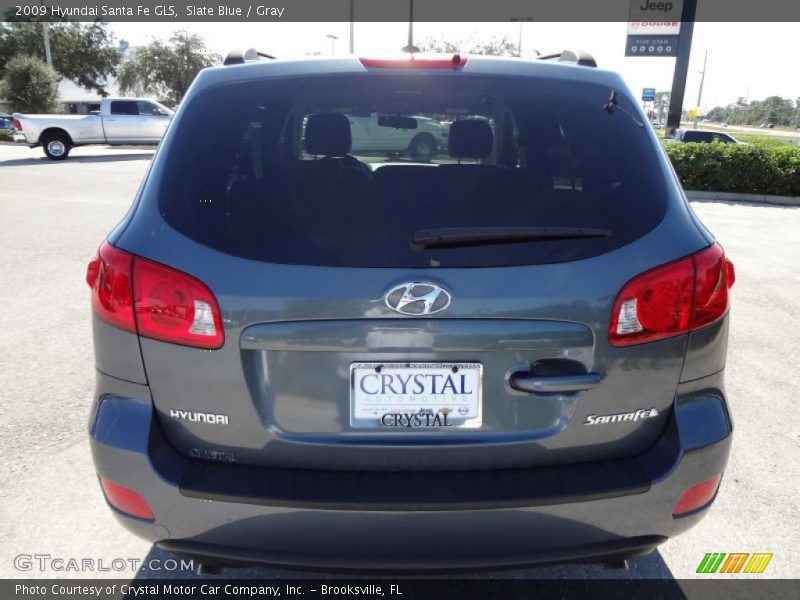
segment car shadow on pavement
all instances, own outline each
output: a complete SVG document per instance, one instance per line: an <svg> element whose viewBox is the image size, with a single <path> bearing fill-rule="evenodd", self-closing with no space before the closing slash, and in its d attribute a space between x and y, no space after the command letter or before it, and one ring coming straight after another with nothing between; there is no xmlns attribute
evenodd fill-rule
<svg viewBox="0 0 800 600"><path fill-rule="evenodd" d="M143 160L151 160L154 154L154 152L128 153L128 154L85 156L76 156L70 157L60 163L65 165L73 163L92 163L113 162ZM42 155L41 157L0 161L0 166L8 167L13 166L53 165L59 161L53 161Z"/></svg>
<svg viewBox="0 0 800 600"><path fill-rule="evenodd" d="M167 560L174 559L179 567L182 559L176 559L168 552L154 545L143 560L135 578L137 580L160 579L198 579L203 580L226 579L349 579L372 578L439 578L488 579L669 579L674 580L674 576L658 550L648 555L634 558L628 561L629 569L608 569L600 564L570 564L502 570L441 573L433 575L415 575L411 574L395 575L390 574L292 570L260 566L237 568L224 568L219 575L197 575L194 569L179 569L165 570L175 565ZM194 568L199 564L195 561Z"/></svg>

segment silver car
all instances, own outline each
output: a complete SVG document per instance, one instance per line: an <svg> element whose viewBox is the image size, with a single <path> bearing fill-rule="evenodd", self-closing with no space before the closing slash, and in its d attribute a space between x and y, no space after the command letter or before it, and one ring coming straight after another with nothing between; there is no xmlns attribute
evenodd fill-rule
<svg viewBox="0 0 800 600"><path fill-rule="evenodd" d="M616 561L646 553L696 524L712 505L725 469L733 431L723 383L733 268L714 238L695 217L654 132L621 78L580 55L565 52L559 59L527 61L461 56L394 61L346 58L291 61L229 60L230 65L201 71L178 110L128 214L102 244L86 275L92 297L97 386L91 409L90 438L96 470L107 502L125 528L167 550L211 567L256 563L301 567L412 570L497 567L559 561ZM425 160L375 160L354 150L350 115L371 114L449 122L447 146Z"/></svg>

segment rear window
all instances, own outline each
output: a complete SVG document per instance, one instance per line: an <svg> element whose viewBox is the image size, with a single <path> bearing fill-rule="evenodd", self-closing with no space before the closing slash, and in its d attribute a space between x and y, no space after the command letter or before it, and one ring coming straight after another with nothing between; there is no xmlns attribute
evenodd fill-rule
<svg viewBox="0 0 800 600"><path fill-rule="evenodd" d="M638 109L621 93L614 112L603 110L613 90L606 86L528 77L488 76L459 73L403 74L397 72L274 78L209 88L190 100L163 150L157 196L163 217L170 226L199 243L233 255L268 262L327 266L416 268L505 266L562 262L602 254L641 237L660 223L666 208L667 180L646 129L634 119ZM566 227L608 230L607 237L485 243L423 248L411 243L415 232L446 228L483 228Z"/></svg>

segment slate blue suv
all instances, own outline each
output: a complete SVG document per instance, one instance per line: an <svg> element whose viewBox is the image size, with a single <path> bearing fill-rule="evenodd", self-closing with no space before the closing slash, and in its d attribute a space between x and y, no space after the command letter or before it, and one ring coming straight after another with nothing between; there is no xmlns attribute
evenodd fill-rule
<svg viewBox="0 0 800 600"><path fill-rule="evenodd" d="M89 430L94 461L105 498L125 528L167 550L211 566L260 563L286 566L391 570L472 569L563 561L617 561L642 554L698 523L715 498L729 453L732 426L723 384L733 268L719 245L694 215L666 156L636 101L617 74L597 69L590 56L571 52L538 61L459 56L364 59L262 60L248 51L200 73L174 117L130 210L89 264L97 377ZM413 131L424 118L446 127L446 145L433 154L361 152L353 148L353 119L373 114L379 129Z"/></svg>

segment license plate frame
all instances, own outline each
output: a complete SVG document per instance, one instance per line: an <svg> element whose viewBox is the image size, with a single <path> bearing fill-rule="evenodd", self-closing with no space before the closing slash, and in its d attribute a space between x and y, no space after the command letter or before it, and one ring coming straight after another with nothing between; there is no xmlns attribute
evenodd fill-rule
<svg viewBox="0 0 800 600"><path fill-rule="evenodd" d="M415 362L389 362L367 361L350 363L349 405L350 427L356 429L376 429L389 432L431 432L444 433L482 427L483 364L472 361ZM402 380L396 380L393 376L401 373L411 377L406 379L406 392L412 392L414 375L422 375L421 385L433 385L426 396L419 393L368 394L369 388L374 386L377 391L382 380L381 375L388 375L393 378L389 381L398 387L402 385ZM436 388L436 382L435 375L441 376L441 386ZM377 375L368 382L361 380L368 375ZM454 392L469 391L469 394L450 393Z"/></svg>

